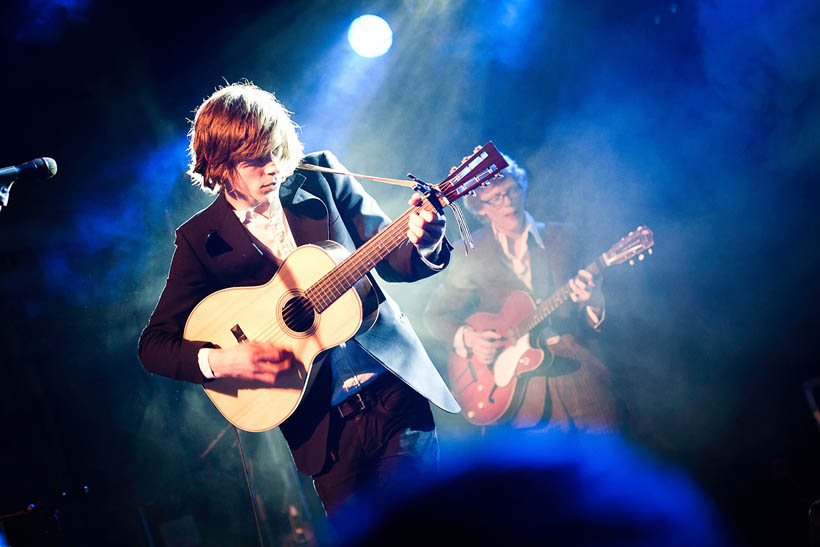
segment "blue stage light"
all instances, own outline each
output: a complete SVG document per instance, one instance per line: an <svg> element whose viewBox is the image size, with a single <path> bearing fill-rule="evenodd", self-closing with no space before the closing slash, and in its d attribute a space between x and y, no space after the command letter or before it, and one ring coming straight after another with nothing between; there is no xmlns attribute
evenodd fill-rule
<svg viewBox="0 0 820 547"><path fill-rule="evenodd" d="M389 50L393 41L393 36L392 31L388 23L383 19L375 15L364 15L355 19L351 24L348 33L348 41L355 52L360 56L369 58L381 56Z"/></svg>

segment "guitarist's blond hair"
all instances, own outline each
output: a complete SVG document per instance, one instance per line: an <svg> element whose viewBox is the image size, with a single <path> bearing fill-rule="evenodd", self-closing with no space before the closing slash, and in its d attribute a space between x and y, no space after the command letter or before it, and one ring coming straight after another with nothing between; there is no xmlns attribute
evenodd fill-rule
<svg viewBox="0 0 820 547"><path fill-rule="evenodd" d="M297 126L290 118L290 114L272 93L262 89L250 82L244 81L219 88L198 107L188 134L190 141L189 147L190 161L188 173L194 183L208 193L215 193L229 184L239 162L266 162L272 157L276 159L280 174L283 179L291 175L303 156L303 146L297 135Z"/></svg>

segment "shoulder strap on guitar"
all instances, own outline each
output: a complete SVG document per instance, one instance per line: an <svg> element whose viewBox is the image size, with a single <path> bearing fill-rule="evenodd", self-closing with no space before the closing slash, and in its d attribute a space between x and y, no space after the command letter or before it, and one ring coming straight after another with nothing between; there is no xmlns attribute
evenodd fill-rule
<svg viewBox="0 0 820 547"><path fill-rule="evenodd" d="M412 188L416 185L416 182L405 181L400 179L373 176L348 172L310 164L299 164L297 169L347 176L375 181ZM475 248L474 243L465 218L460 208L454 201L446 205L452 209L463 243L465 247L465 255L469 255L469 250Z"/></svg>

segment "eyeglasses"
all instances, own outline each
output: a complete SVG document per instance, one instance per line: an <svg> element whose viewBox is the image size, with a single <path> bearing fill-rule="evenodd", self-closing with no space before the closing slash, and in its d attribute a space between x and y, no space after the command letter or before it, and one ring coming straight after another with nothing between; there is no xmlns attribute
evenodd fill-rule
<svg viewBox="0 0 820 547"><path fill-rule="evenodd" d="M489 205L497 208L504 204L505 200L512 202L513 199L519 196L519 191L516 184L513 184L504 191L494 195L488 200L478 198L480 202L485 205Z"/></svg>

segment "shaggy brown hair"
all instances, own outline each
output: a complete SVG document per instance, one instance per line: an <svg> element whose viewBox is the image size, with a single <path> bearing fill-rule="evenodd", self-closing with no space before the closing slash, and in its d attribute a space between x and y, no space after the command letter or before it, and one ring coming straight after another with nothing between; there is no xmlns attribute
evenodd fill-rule
<svg viewBox="0 0 820 547"><path fill-rule="evenodd" d="M230 184L238 164L244 162L264 164L272 158L276 160L282 180L291 175L303 156L303 147L296 132L297 126L290 118L290 114L273 94L249 82L242 82L229 85L218 89L200 105L197 110L188 135L190 139L189 152L191 159L188 172L194 183L208 193L215 193Z"/></svg>

